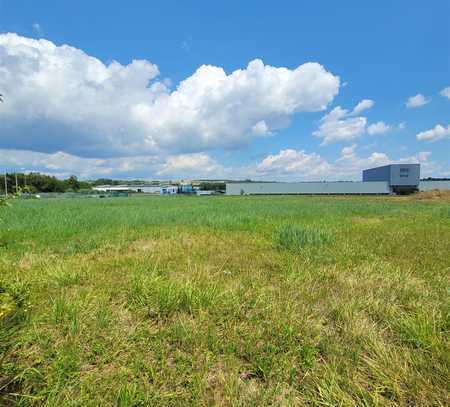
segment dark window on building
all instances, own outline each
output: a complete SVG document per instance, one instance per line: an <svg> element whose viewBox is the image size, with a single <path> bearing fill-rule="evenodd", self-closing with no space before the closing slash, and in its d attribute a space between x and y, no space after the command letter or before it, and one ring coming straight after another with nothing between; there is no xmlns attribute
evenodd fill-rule
<svg viewBox="0 0 450 407"><path fill-rule="evenodd" d="M400 168L400 177L408 177L409 175L409 168Z"/></svg>

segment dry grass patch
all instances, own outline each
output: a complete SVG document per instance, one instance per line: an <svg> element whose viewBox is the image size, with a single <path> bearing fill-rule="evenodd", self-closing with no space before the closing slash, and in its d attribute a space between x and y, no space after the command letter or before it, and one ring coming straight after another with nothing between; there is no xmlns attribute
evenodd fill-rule
<svg viewBox="0 0 450 407"><path fill-rule="evenodd" d="M450 202L450 190L433 190L429 191L424 191L405 197L406 199L414 201L415 200L422 201L449 202Z"/></svg>
<svg viewBox="0 0 450 407"><path fill-rule="evenodd" d="M378 225L382 223L382 219L378 218L362 217L354 217L351 219L353 223L357 224L366 225Z"/></svg>

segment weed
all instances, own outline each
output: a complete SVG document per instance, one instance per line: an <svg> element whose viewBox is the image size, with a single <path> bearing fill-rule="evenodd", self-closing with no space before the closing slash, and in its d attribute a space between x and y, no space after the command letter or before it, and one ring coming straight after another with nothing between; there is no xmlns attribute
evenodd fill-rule
<svg viewBox="0 0 450 407"><path fill-rule="evenodd" d="M319 246L327 244L332 241L332 235L330 232L316 228L305 228L293 225L284 225L277 229L274 236L275 243L277 247L290 250L297 252L306 247L311 246Z"/></svg>

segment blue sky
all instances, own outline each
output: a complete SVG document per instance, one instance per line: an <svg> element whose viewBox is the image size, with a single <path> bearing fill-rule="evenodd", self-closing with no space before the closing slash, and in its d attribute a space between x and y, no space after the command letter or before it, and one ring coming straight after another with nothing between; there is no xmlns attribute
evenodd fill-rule
<svg viewBox="0 0 450 407"><path fill-rule="evenodd" d="M73 173L83 178L102 176L133 178L223 177L288 180L359 179L361 168L399 161L417 161L422 163L422 175L450 176L450 45L450 1L313 2L283 1L277 3L261 1L193 2L134 2L81 1L73 2L0 0L0 90L6 100L0 107L0 169L38 170L63 177ZM353 110L363 99L365 108ZM66 43L71 49L59 48Z"/></svg>

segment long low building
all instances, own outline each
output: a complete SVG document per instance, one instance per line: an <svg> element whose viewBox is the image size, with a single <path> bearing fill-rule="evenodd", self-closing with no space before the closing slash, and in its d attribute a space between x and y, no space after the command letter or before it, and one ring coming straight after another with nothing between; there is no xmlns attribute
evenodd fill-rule
<svg viewBox="0 0 450 407"><path fill-rule="evenodd" d="M97 186L93 188L94 191L105 192L126 192L130 191L134 192L151 193L160 193L160 186L156 185L100 185L102 186Z"/></svg>
<svg viewBox="0 0 450 407"><path fill-rule="evenodd" d="M419 183L419 191L444 190L450 190L450 180L421 180Z"/></svg>
<svg viewBox="0 0 450 407"><path fill-rule="evenodd" d="M271 182L250 182L226 183L226 195L253 195L276 194L316 194L320 195L341 194L390 194L390 188L388 182L384 181L378 182L303 182L293 183Z"/></svg>
<svg viewBox="0 0 450 407"><path fill-rule="evenodd" d="M420 181L420 164L393 164L363 171L363 181L350 182L231 182L226 184L226 195L269 195L267 194L291 195L295 194L302 195L363 195L370 194L374 195L393 194L403 194L436 189L450 189L450 181Z"/></svg>

